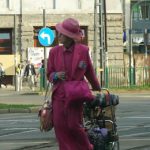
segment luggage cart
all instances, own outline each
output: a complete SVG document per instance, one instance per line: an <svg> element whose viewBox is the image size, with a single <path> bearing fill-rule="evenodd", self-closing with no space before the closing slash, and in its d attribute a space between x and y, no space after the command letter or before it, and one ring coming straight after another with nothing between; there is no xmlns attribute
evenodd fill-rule
<svg viewBox="0 0 150 150"><path fill-rule="evenodd" d="M90 141L92 145L93 143L94 149L95 150L119 150L119 137L117 131L116 117L115 115L116 105L120 104L119 103L119 98L117 95L111 94L110 93L108 89L102 88L102 89L101 93L96 94L95 97L94 101L85 103L84 106L84 126L86 130Z"/></svg>

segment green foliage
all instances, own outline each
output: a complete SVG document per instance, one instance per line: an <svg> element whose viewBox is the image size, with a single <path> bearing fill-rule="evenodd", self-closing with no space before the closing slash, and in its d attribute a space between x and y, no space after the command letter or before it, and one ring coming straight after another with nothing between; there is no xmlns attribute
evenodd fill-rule
<svg viewBox="0 0 150 150"><path fill-rule="evenodd" d="M149 84L148 86L134 86L126 87L112 88L108 88L110 92L114 92L112 93L118 92L116 93L128 92L126 93L130 92L133 93L131 92L135 93L133 92L141 92L139 93L145 92L149 93L150 89L150 88Z"/></svg>
<svg viewBox="0 0 150 150"><path fill-rule="evenodd" d="M26 109L37 106L38 105L26 105L12 104L0 104L0 109L10 109L15 108L22 109Z"/></svg>
<svg viewBox="0 0 150 150"><path fill-rule="evenodd" d="M115 88L111 88L109 89L118 90L150 90L150 85L145 86L147 85L143 86L135 86L123 87Z"/></svg>

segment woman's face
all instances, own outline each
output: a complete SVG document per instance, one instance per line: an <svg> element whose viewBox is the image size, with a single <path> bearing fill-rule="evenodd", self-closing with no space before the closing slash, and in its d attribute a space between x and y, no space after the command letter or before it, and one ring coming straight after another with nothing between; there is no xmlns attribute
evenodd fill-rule
<svg viewBox="0 0 150 150"><path fill-rule="evenodd" d="M58 33L58 39L61 44L64 44L67 40L69 38L61 33Z"/></svg>
<svg viewBox="0 0 150 150"><path fill-rule="evenodd" d="M59 42L65 46L67 46L67 47L71 45L74 41L74 40L66 36L61 33L58 33L58 38Z"/></svg>

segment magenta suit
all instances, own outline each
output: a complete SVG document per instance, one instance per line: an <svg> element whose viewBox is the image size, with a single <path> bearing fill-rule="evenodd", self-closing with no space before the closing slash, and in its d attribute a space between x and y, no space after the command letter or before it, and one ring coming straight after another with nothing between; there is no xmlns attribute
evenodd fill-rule
<svg viewBox="0 0 150 150"><path fill-rule="evenodd" d="M66 98L64 93L63 84L63 83L68 81L69 80L83 80L85 76L90 83L93 89L95 90L99 90L100 86L93 69L91 61L89 55L89 51L87 46L80 44L76 44L71 47L69 51L66 51L64 47L62 46L57 46L51 49L50 52L48 62L47 71L47 75L49 79L49 81L53 82L53 77L55 72L59 72L64 71L66 72L66 81L59 81L54 83L52 96L53 114L53 120L56 137L58 141L59 147L60 150L92 150L92 149L85 131L84 130L82 126L82 111L83 107L82 103L77 103L66 108L64 107L65 105Z"/></svg>

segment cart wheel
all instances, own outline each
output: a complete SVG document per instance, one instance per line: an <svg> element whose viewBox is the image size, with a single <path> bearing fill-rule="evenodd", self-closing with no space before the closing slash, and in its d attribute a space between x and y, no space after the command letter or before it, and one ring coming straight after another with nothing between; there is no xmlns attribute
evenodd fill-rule
<svg viewBox="0 0 150 150"><path fill-rule="evenodd" d="M111 142L109 145L109 150L119 150L119 141L114 141L116 142Z"/></svg>

